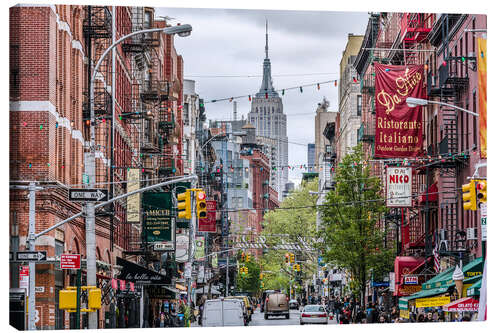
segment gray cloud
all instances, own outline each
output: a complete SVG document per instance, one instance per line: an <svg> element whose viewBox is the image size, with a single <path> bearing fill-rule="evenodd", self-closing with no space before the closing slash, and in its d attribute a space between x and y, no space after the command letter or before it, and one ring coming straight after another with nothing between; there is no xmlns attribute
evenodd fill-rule
<svg viewBox="0 0 500 333"><path fill-rule="evenodd" d="M366 13L316 12L296 11L248 10L201 9L157 8L157 15L166 15L177 18L173 22L189 23L194 27L191 36L186 38L175 38L176 51L184 57L184 75L261 75L264 55L265 37L265 17L269 20L270 36L269 36L274 88L284 88L337 79L339 74L309 76L279 76L283 74L327 73L338 73L342 52L347 42L347 33L364 34L368 17ZM289 147L289 164L298 165L307 163L307 143L314 143L314 115L317 104L324 96L331 101L331 110L337 110L338 87L323 84L318 92L316 87L304 87L302 94L297 90L286 91L283 97L284 111L288 115L288 127ZM232 104L227 101L212 103L206 102L212 99L224 98L233 96L255 94L260 87L261 78L208 78L190 78L196 80L196 90L200 97L205 99L208 119L228 120L232 114ZM246 117L250 107L250 103L246 97L238 101L238 119L242 114ZM290 170L290 178L301 178L302 169Z"/></svg>

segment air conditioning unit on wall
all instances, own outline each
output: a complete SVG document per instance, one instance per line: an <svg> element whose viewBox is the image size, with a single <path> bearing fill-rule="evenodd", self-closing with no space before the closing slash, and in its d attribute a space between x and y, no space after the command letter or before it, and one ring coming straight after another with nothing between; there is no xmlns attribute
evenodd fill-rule
<svg viewBox="0 0 500 333"><path fill-rule="evenodd" d="M467 228L466 231L466 240L477 240L478 235L477 234L477 228Z"/></svg>

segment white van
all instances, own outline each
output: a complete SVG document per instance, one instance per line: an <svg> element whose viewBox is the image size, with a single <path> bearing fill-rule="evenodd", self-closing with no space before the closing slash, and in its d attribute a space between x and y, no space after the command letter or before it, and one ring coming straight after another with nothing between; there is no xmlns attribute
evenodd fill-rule
<svg viewBox="0 0 500 333"><path fill-rule="evenodd" d="M244 312L243 314L244 305L242 306L243 301L236 299L229 299L219 298L221 299L207 300L204 305L202 319L202 326L207 327L234 326L244 326Z"/></svg>

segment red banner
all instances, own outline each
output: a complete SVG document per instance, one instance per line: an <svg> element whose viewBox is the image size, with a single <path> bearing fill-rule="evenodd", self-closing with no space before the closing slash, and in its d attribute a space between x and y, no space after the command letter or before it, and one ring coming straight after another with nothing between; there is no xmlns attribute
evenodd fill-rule
<svg viewBox="0 0 500 333"><path fill-rule="evenodd" d="M422 98L426 98L423 86L423 65L413 66L399 66L385 65L374 63L375 69L375 96L376 106L375 157L389 158L412 157L420 155L422 150L422 131L423 127L421 105L411 109L406 103L406 97Z"/></svg>
<svg viewBox="0 0 500 333"><path fill-rule="evenodd" d="M216 216L217 202L214 200L206 200L207 208L207 218L205 219L199 219L198 222L198 231L201 232L208 232L215 233L216 231Z"/></svg>
<svg viewBox="0 0 500 333"><path fill-rule="evenodd" d="M126 281L124 280L119 280L120 286L120 290L122 291L126 290Z"/></svg>

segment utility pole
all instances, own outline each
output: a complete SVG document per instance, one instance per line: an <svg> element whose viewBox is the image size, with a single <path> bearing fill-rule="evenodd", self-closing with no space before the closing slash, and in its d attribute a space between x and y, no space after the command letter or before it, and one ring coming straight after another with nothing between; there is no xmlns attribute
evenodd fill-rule
<svg viewBox="0 0 500 333"><path fill-rule="evenodd" d="M196 201L197 191L190 191L191 201L191 216L189 232L189 241L188 258L188 262L190 266L191 273L187 279L188 290L187 293L187 298L188 306L191 307L191 294L192 290L191 285L191 279L193 268L193 248L195 243L194 238L194 233L195 235L194 229L196 226ZM196 183L191 187L196 188Z"/></svg>
<svg viewBox="0 0 500 333"><path fill-rule="evenodd" d="M36 265L34 261L29 261L29 292L28 315L29 322L28 325L28 330L35 330L35 285ZM33 235L35 231L35 216L36 218L35 210L36 206L35 197L35 193L36 187L34 182L30 182L29 189L29 236ZM35 251L35 241L34 237L28 237L28 243L29 251Z"/></svg>

